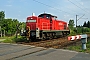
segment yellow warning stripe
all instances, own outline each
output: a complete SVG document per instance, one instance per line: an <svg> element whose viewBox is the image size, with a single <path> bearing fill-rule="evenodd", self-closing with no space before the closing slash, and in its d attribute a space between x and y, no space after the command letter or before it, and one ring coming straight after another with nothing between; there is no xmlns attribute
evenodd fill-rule
<svg viewBox="0 0 90 60"><path fill-rule="evenodd" d="M27 38L31 37L30 36L30 27L28 26L27 25L26 30L29 31L25 34L27 34Z"/></svg>

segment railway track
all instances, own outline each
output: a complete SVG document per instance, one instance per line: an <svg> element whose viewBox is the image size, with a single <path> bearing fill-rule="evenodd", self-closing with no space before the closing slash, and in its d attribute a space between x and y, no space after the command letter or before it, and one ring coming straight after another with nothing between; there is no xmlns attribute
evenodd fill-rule
<svg viewBox="0 0 90 60"><path fill-rule="evenodd" d="M38 47L53 48L61 48L65 47L75 44L77 44L75 43L81 40L75 41L69 41L68 42L67 37L63 37L61 38L54 39L50 40L40 41L34 42L24 43L22 44L28 45L32 45Z"/></svg>

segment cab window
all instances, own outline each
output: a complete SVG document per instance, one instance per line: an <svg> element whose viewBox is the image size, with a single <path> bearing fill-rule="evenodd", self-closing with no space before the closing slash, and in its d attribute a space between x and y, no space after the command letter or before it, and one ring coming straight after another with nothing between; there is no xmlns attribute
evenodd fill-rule
<svg viewBox="0 0 90 60"><path fill-rule="evenodd" d="M47 16L45 17L50 19L50 16L49 15L45 15Z"/></svg>
<svg viewBox="0 0 90 60"><path fill-rule="evenodd" d="M44 18L44 15L40 16L43 18Z"/></svg>

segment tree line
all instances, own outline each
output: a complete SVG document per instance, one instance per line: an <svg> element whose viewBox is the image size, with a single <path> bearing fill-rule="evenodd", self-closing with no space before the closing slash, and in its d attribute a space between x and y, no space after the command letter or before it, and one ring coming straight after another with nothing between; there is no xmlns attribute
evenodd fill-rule
<svg viewBox="0 0 90 60"><path fill-rule="evenodd" d="M74 21L75 20L69 20L69 24L68 24L71 34L71 35L80 34L86 33L90 33L90 21L86 22L86 21L82 24L84 25L78 25L77 27L73 27L75 26Z"/></svg>
<svg viewBox="0 0 90 60"><path fill-rule="evenodd" d="M86 22L86 20L83 25L83 27L87 27L90 28L90 21Z"/></svg>
<svg viewBox="0 0 90 60"><path fill-rule="evenodd" d="M0 11L0 35L1 37L6 35L7 36L11 36L16 34L16 33L21 31L21 28L22 30L25 26L25 22L20 22L16 19L8 18L6 20L5 16L5 12L4 11Z"/></svg>

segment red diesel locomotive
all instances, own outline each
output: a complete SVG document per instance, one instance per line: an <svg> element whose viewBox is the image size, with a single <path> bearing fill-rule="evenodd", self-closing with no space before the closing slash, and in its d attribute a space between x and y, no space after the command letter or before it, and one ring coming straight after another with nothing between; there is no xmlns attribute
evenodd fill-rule
<svg viewBox="0 0 90 60"><path fill-rule="evenodd" d="M59 20L55 19L58 17L56 16L54 16L50 14L44 13L42 14L41 14L37 17L38 16L33 16L33 15L29 17L27 17L26 24L26 32L27 40L31 40L40 39L44 40L47 39L51 39L55 38L59 36L59 37L65 35L69 34L70 32L69 28L68 30L67 22L66 22Z"/></svg>

